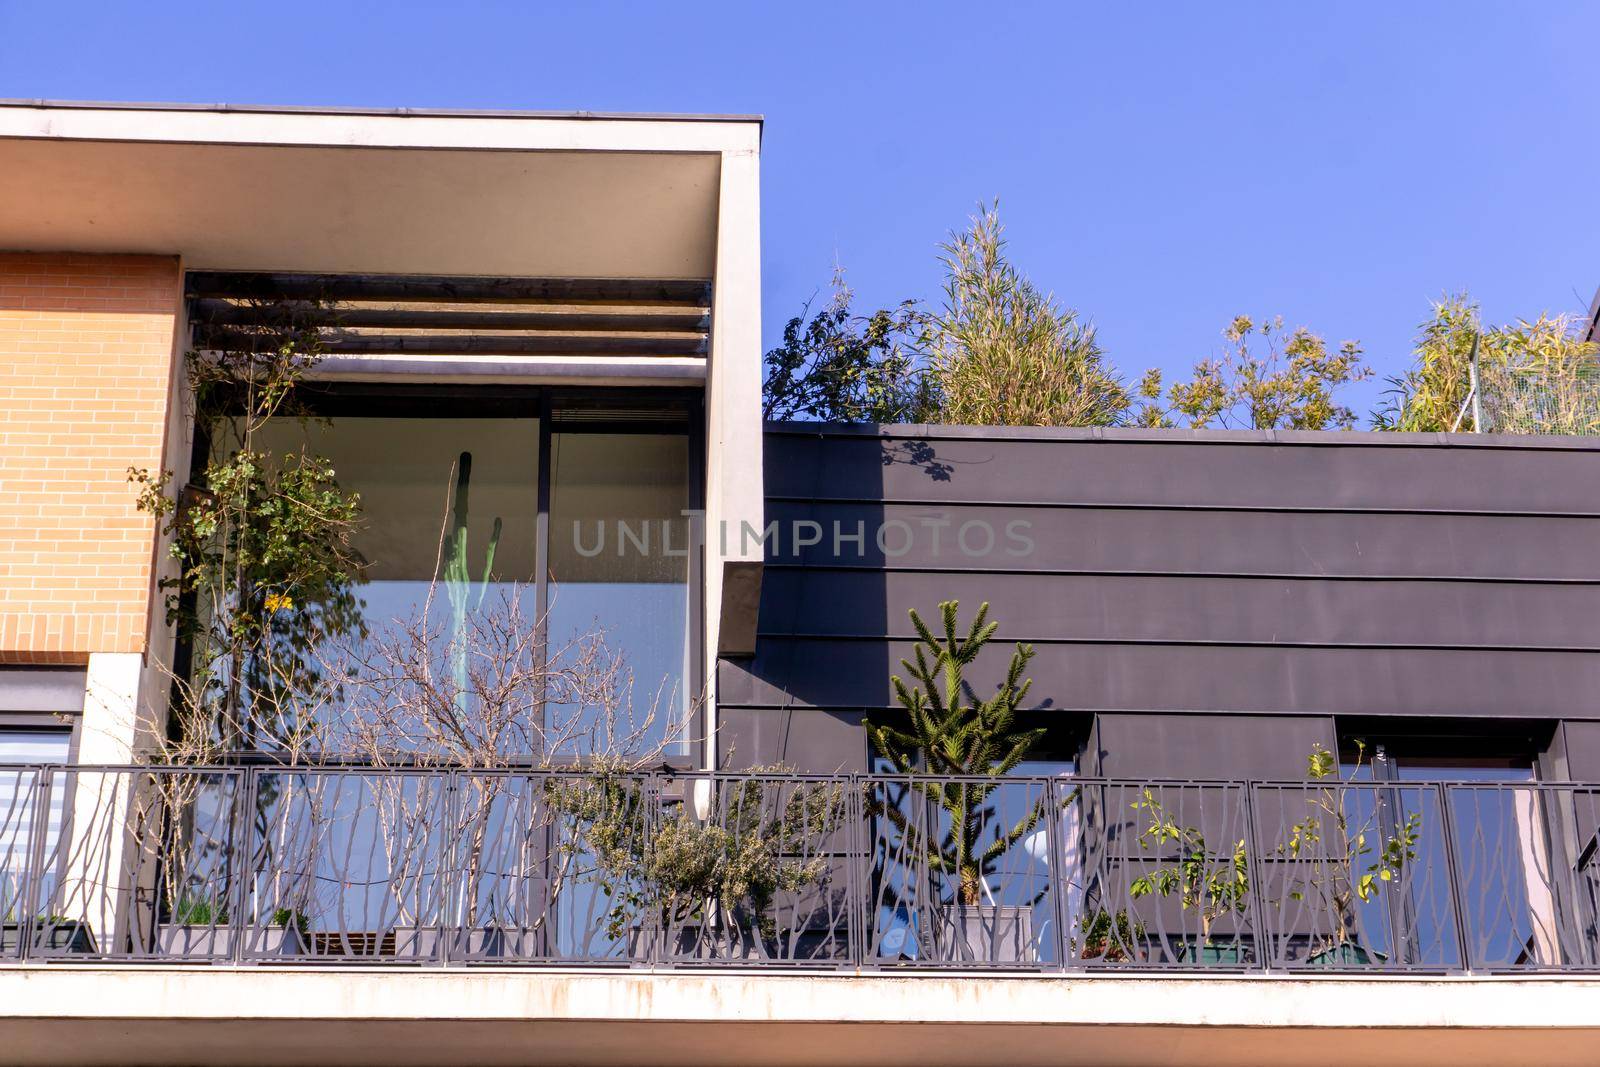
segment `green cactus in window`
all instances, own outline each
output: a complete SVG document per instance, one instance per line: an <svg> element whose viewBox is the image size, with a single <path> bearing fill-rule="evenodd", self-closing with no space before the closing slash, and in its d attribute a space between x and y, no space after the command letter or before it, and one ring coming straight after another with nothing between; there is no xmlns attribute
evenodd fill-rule
<svg viewBox="0 0 1600 1067"><path fill-rule="evenodd" d="M451 658L458 702L464 703L467 685L467 664L464 640L468 611L479 608L487 591L492 573L494 558L502 530L502 518L494 518L475 599L473 595L473 580L468 561L469 505L472 453L463 451L458 458L452 508L452 527L447 541L443 569L444 583L452 614Z"/></svg>

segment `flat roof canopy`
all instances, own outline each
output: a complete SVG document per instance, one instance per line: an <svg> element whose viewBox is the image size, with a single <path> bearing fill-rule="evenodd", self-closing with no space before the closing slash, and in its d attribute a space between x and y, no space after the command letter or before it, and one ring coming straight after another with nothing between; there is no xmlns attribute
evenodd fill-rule
<svg viewBox="0 0 1600 1067"><path fill-rule="evenodd" d="M0 250L179 254L196 269L674 279L712 277L715 268L720 172L723 152L758 150L760 124L752 119L704 120L131 108L0 104Z"/></svg>

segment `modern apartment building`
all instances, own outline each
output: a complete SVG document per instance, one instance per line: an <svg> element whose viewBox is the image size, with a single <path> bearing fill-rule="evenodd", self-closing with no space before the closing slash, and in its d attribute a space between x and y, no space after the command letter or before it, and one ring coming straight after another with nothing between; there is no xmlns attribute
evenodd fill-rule
<svg viewBox="0 0 1600 1067"><path fill-rule="evenodd" d="M1530 1063L1592 1063L1600 1018L1600 642L1600 447L1592 439L1448 435L827 426L761 423L759 119L135 106L11 102L0 118L0 1061L32 1063ZM249 621L240 585L214 596L185 583L170 535L231 491L208 472L241 449L220 424L249 414L259 455L317 457L360 510L341 543L362 565L324 606L266 589L256 635L298 666L265 679L238 665L198 683L192 617ZM867 730L908 720L890 680L916 662L913 609L937 631L949 600L962 636L982 603L999 630L965 668L972 701L994 694L1020 641L1032 647L1018 725L1039 734L1004 777L894 765ZM248 394L283 350L284 322L312 351L281 411ZM274 712L230 720L216 744L185 744L197 690ZM255 357L218 406L194 371L221 352ZM128 471L171 472L153 515ZM313 660L336 629L347 658Z"/></svg>

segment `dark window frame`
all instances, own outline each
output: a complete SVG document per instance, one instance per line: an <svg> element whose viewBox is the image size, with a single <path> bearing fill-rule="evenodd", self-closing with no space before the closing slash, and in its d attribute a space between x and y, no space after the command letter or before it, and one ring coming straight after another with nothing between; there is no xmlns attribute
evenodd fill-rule
<svg viewBox="0 0 1600 1067"><path fill-rule="evenodd" d="M589 387L546 385L491 385L414 382L345 382L324 380L299 384L295 395L307 417L335 420L341 417L468 418L537 418L539 431L536 544L536 611L543 620L549 607L549 544L553 433L619 433L684 434L688 449L688 507L704 516L706 432L703 389L688 387ZM677 770L702 769L711 736L711 717L707 686L704 581L706 564L703 521L688 557L688 659L690 676L684 680L693 711L686 751L664 755L664 766ZM680 416L668 419L618 417L580 420L556 427L565 411L605 410L608 406L624 411L655 410ZM195 419L190 469L191 479L209 460L213 437L212 430ZM190 669L190 641L178 640L174 663L180 675ZM240 752L231 757L240 762L254 762L258 753Z"/></svg>

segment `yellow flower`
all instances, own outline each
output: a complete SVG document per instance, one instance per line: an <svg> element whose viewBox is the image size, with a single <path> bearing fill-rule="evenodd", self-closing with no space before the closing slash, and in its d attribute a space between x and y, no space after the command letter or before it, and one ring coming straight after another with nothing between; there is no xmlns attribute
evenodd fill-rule
<svg viewBox="0 0 1600 1067"><path fill-rule="evenodd" d="M294 605L292 598L285 594L273 593L265 597L264 606L268 612L293 609Z"/></svg>

